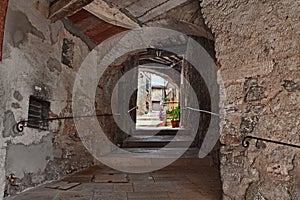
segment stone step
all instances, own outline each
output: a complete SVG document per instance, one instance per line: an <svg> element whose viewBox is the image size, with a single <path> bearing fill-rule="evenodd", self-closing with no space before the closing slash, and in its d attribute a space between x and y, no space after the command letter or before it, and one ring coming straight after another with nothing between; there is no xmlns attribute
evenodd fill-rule
<svg viewBox="0 0 300 200"><path fill-rule="evenodd" d="M177 158L180 153L181 152L185 149L181 148L163 148L165 149L157 148L122 148L125 150L134 153L147 153L152 154L156 152L160 152L162 154L157 156L158 157L162 157L171 158L175 157ZM198 158L199 150L201 149L193 147L195 148L188 148L185 152L181 157L184 158Z"/></svg>
<svg viewBox="0 0 300 200"><path fill-rule="evenodd" d="M159 120L159 117L157 116L137 116L137 120Z"/></svg>
<svg viewBox="0 0 300 200"><path fill-rule="evenodd" d="M190 131L185 129L179 128L165 128L165 127L157 129L145 129L145 127L143 128L139 128L135 130L131 133L132 136L136 136L140 137L142 136L146 136L163 135L176 135L178 133L178 134L183 135L190 135ZM179 131L179 133L177 132Z"/></svg>
<svg viewBox="0 0 300 200"><path fill-rule="evenodd" d="M137 115L137 117L158 117L159 116L159 112L152 112L150 113L141 115Z"/></svg>
<svg viewBox="0 0 300 200"><path fill-rule="evenodd" d="M180 148L188 146L190 146L189 143L194 140L191 136L187 135L180 135L182 136L177 135L176 137L173 135L156 135L154 136L148 136L150 137L144 136L134 136L130 137L125 140L124 139L123 146L125 148L136 148L151 147L155 147L159 148L163 147L167 145L172 141L172 147L175 148Z"/></svg>
<svg viewBox="0 0 300 200"><path fill-rule="evenodd" d="M142 148L122 148L122 150L124 150L128 152L132 152L134 154L130 154L129 158L128 157L128 155L124 153L124 151L117 150L111 153L110 156L112 158L128 158L128 159L132 158L142 158L140 159L156 158L160 159L161 158L198 158L199 150L199 148L194 148L196 147L186 149L184 148L157 148L149 147L151 148L144 147Z"/></svg>
<svg viewBox="0 0 300 200"><path fill-rule="evenodd" d="M157 120L137 120L136 126L139 127L158 127L162 125L163 123L163 121Z"/></svg>

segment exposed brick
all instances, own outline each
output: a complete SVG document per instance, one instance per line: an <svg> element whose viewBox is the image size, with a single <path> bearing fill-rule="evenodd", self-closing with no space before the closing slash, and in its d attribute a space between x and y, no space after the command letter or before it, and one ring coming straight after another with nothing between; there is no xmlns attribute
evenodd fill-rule
<svg viewBox="0 0 300 200"><path fill-rule="evenodd" d="M8 2L8 0L4 0L0 1L0 62L2 59L2 48L4 33L5 21L6 13Z"/></svg>

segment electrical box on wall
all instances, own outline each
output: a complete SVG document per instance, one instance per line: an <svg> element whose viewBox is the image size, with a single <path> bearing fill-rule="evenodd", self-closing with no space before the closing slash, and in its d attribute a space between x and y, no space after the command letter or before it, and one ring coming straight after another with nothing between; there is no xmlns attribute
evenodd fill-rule
<svg viewBox="0 0 300 200"><path fill-rule="evenodd" d="M28 120L27 126L29 127L43 130L47 130L49 125L48 122L50 106L50 102L48 101L43 100L31 95L29 101Z"/></svg>

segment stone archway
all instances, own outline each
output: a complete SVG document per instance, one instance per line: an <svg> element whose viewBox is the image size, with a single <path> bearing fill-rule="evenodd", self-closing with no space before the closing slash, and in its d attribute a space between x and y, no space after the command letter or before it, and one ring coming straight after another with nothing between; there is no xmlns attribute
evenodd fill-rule
<svg viewBox="0 0 300 200"><path fill-rule="evenodd" d="M222 163L221 168L223 182L224 198L231 199L250 198L274 198L289 199L297 197L299 190L296 186L299 181L299 151L288 148L261 143L259 149L252 147L247 150L241 147L242 138L247 135L254 135L271 139L295 143L299 143L298 131L299 105L298 95L299 81L299 44L297 36L299 29L295 22L299 17L297 1L269 2L229 1L220 2L216 0L203 0L201 6L205 21L211 29L215 38L215 45L216 55L227 92L227 99L220 99L228 102L226 109L228 111L225 124L222 124L223 132L221 140L223 146L221 152ZM43 80L42 74L59 74L66 79L72 79L66 71L73 71L59 62L61 54L59 49L62 45L62 37L57 43L48 38L47 31L43 30L46 39L32 37L40 47L49 43L54 52L51 56L45 55L42 60L35 61L36 56L27 50L33 47L25 43L26 50L21 50L30 60L29 64L20 55L20 62L26 62L26 67L33 71L41 66L48 65L49 69L37 71L33 77L39 80ZM33 83L24 82L26 74L12 78L26 90L17 92L8 92L7 103L16 115L16 119L25 118L27 114L19 109L27 109L25 100L11 100L13 96L22 99L19 94L25 99L31 90ZM178 18L166 20L172 16L170 12L155 22L149 22L148 25L157 23L170 28L182 26L185 30L192 27L188 33L193 34L199 29L193 25L192 21L185 23L178 23L180 17L184 17L184 9L180 8ZM75 49L87 52L86 47L76 45L80 41L65 32L60 34L67 38L69 46L75 43ZM27 134L13 138L16 144L23 137L28 145L41 142ZM70 101L69 97L60 95L65 93L69 94L68 89L63 88L52 98L64 101ZM58 105L56 109L57 114L61 113L59 108L65 108L62 114L70 113L67 104L60 104L53 100L54 104ZM53 86L57 83L58 75L50 76L48 84ZM2 1L0 15L4 16L8 1ZM39 14L36 12L30 17L30 21L38 21ZM51 31L62 28L61 24L52 25ZM5 68L14 67L12 63L6 62ZM3 34L4 18L0 18ZM42 24L36 24L37 29L43 29ZM3 111L8 116L14 116L9 112ZM276 191L270 195L270 190ZM50 22L43 19L45 24ZM75 61L80 64L79 58ZM52 92L55 87L50 87ZM71 88L71 84L65 84ZM66 129L70 124L66 123ZM60 84L65 82L60 80ZM40 138L39 134L35 133Z"/></svg>

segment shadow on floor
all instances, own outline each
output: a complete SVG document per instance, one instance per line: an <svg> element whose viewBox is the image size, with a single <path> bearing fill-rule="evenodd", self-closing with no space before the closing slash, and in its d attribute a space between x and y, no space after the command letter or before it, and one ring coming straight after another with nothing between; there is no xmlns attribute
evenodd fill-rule
<svg viewBox="0 0 300 200"><path fill-rule="evenodd" d="M102 166L96 166L76 174L70 176L60 181L42 186L20 194L13 197L5 198L8 200L92 200L177 200L217 200L221 199L221 185L219 172L209 165L209 159L185 158L181 158L169 166L163 169L149 173L137 174L130 174L121 172Z"/></svg>

